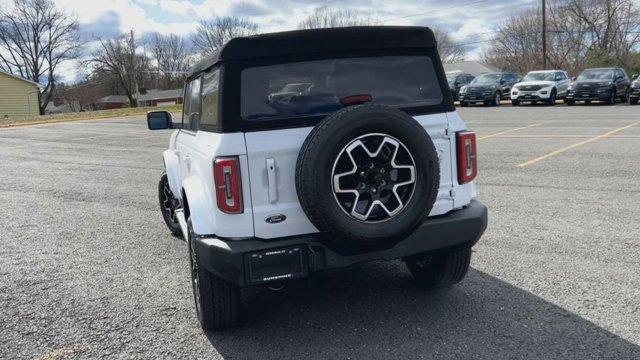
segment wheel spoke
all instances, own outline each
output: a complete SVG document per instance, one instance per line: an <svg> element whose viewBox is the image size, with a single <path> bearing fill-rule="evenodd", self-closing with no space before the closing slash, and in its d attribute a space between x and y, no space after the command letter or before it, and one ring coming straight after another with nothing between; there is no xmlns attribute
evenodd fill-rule
<svg viewBox="0 0 640 360"><path fill-rule="evenodd" d="M393 217L405 207L412 194L414 189L400 191L399 188L415 184L415 167L412 156L406 147L393 137L383 134L370 134L359 137L347 145L339 154L334 166L332 182L334 192L334 196L348 194L352 195L352 200L347 200L343 197L336 200L347 213L354 218L366 222L375 222ZM341 161L342 172L336 173L336 168L339 161ZM404 159L401 163L398 159L399 153L402 148ZM367 202L364 209L357 210L363 200ZM375 150L370 151L371 145L375 143ZM349 180L349 185L345 186L345 180ZM363 198L362 194L368 194ZM408 160L411 164L406 164Z"/></svg>

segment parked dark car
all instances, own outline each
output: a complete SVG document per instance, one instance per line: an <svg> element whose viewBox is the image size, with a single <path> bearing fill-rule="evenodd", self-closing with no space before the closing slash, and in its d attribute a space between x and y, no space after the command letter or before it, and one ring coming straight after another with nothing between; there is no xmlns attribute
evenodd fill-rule
<svg viewBox="0 0 640 360"><path fill-rule="evenodd" d="M629 98L629 102L632 106L638 104L640 97L640 78L638 74L634 74L632 77L633 81L634 80L631 86L631 89Z"/></svg>
<svg viewBox="0 0 640 360"><path fill-rule="evenodd" d="M446 75L447 81L451 91L454 101L459 100L459 93L461 88L466 85L470 83L475 77L471 74L456 71L454 72L448 72Z"/></svg>
<svg viewBox="0 0 640 360"><path fill-rule="evenodd" d="M613 105L618 98L623 102L629 101L631 82L625 71L621 68L617 67L611 67L609 68L598 68L586 69L573 81L568 90L567 97L567 105L573 105L578 101L584 101L587 105L593 101L602 101L608 104Z"/></svg>
<svg viewBox="0 0 640 360"><path fill-rule="evenodd" d="M473 104L481 102L486 105L499 106L502 99L509 99L512 86L519 81L518 74L511 72L496 72L492 73L486 73L482 74L477 77L467 85L462 87L459 95L460 105L464 107L469 104Z"/></svg>

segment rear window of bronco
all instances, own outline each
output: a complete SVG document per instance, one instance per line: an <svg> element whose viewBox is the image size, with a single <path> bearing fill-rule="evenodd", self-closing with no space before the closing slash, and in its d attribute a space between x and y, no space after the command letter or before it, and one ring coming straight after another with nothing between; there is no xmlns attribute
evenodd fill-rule
<svg viewBox="0 0 640 360"><path fill-rule="evenodd" d="M374 103L403 108L438 105L442 103L443 97L432 61L428 56L386 56L382 57L342 58L289 63L243 69L241 76L241 115L247 121L323 115L334 112L350 104L346 100L358 95L362 98L369 99Z"/></svg>

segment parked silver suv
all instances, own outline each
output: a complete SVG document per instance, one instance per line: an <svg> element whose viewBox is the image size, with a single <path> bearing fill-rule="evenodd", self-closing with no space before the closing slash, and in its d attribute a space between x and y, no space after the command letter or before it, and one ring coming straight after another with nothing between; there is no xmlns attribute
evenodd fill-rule
<svg viewBox="0 0 640 360"><path fill-rule="evenodd" d="M528 102L535 104L542 101L548 105L554 105L557 99L562 99L566 101L567 91L571 82L567 73L561 70L542 70L540 71L531 71L519 82L514 85L511 91L511 101L513 106L517 106L524 102Z"/></svg>

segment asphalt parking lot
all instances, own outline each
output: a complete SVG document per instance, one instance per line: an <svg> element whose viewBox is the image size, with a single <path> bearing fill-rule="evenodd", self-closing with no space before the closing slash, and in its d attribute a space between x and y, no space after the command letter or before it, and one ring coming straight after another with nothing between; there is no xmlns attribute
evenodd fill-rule
<svg viewBox="0 0 640 360"><path fill-rule="evenodd" d="M640 106L595 106L558 107L472 107L459 111L478 136L480 174L477 181L480 198L490 209L490 227L476 248L467 280L450 290L432 292L416 289L402 263L370 263L353 272L323 275L276 292L255 289L245 294L248 315L240 326L218 333L204 334L197 324L189 279L185 243L169 235L157 206L157 183L162 167L161 153L167 146L170 132L149 132L142 117L87 121L0 129L0 308L0 358L108 358L343 359L561 359L640 359Z"/></svg>

